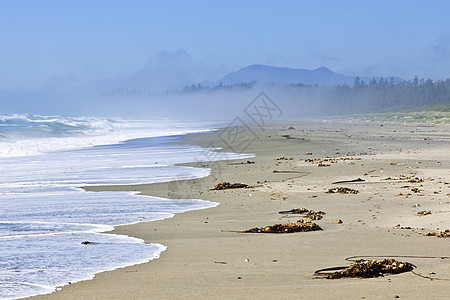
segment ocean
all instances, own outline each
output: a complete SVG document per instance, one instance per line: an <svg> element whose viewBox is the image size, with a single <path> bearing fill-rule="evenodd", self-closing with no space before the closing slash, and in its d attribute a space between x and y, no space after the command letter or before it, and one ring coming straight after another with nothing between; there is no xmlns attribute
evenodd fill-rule
<svg viewBox="0 0 450 300"><path fill-rule="evenodd" d="M198 199L169 199L145 196L130 192L85 192L80 186L138 184L206 177L210 174L210 169L175 166L175 164L205 160L209 157L218 157L207 153L217 149L206 149L194 146L166 144L176 140L178 135L215 130L217 124L163 120L127 120L118 118L74 117L18 115L0 115L0 299L12 299L54 292L58 287L79 281L93 278L96 273L147 262L160 256L167 246L153 243L146 244L143 240L127 236L102 233L112 230L114 226L165 219L186 211L213 207L219 204ZM229 159L251 157L250 155L228 153L225 157ZM95 244L84 245L84 240Z"/></svg>

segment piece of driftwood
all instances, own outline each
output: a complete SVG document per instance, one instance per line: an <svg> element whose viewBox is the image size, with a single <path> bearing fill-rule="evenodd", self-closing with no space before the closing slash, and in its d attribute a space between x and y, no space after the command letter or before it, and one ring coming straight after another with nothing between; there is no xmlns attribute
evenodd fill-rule
<svg viewBox="0 0 450 300"><path fill-rule="evenodd" d="M344 180L340 181L332 182L332 184L349 183L359 182L363 182L366 180L359 178L351 180Z"/></svg>
<svg viewBox="0 0 450 300"><path fill-rule="evenodd" d="M297 173L310 174L310 172L299 171L289 170L274 170L273 173Z"/></svg>

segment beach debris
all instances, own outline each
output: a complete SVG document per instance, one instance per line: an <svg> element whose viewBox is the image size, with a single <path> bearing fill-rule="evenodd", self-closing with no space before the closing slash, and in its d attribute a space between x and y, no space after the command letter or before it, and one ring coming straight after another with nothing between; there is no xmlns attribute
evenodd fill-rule
<svg viewBox="0 0 450 300"><path fill-rule="evenodd" d="M310 172L301 171L287 170L273 170L273 173L295 173L310 174Z"/></svg>
<svg viewBox="0 0 450 300"><path fill-rule="evenodd" d="M407 179L406 176L402 175L399 177L389 177L391 176L381 179L382 180L387 180L385 181L390 180L405 180Z"/></svg>
<svg viewBox="0 0 450 300"><path fill-rule="evenodd" d="M344 222L340 219L336 220L338 221L331 223L334 224L341 224Z"/></svg>
<svg viewBox="0 0 450 300"><path fill-rule="evenodd" d="M408 182L414 183L418 183L423 182L423 179L419 177L413 177L409 179Z"/></svg>
<svg viewBox="0 0 450 300"><path fill-rule="evenodd" d="M316 211L311 211L307 213L306 213L304 217L308 219L309 220L320 220L324 217L323 216L325 213L321 211L315 212Z"/></svg>
<svg viewBox="0 0 450 300"><path fill-rule="evenodd" d="M313 164L317 163L318 167L324 167L331 166L331 164L336 163L338 163L338 161L346 161L351 160L349 161L357 160L361 160L361 158L355 158L346 156L338 157L340 156L334 157L330 157L328 156L324 158L306 159L303 161L308 162L309 162Z"/></svg>
<svg viewBox="0 0 450 300"><path fill-rule="evenodd" d="M296 128L292 126L291 126L287 128L289 129L287 130L294 130Z"/></svg>
<svg viewBox="0 0 450 300"><path fill-rule="evenodd" d="M419 193L422 191L418 188L412 188L411 191L415 193Z"/></svg>
<svg viewBox="0 0 450 300"><path fill-rule="evenodd" d="M248 160L245 162L231 163L228 165L235 165L250 164L255 164L255 162L253 161Z"/></svg>
<svg viewBox="0 0 450 300"><path fill-rule="evenodd" d="M409 179L408 182L415 183L423 182L423 179L418 177L413 177Z"/></svg>
<svg viewBox="0 0 450 300"><path fill-rule="evenodd" d="M414 229L412 227L408 226L402 226L399 224L398 223L395 227L399 229Z"/></svg>
<svg viewBox="0 0 450 300"><path fill-rule="evenodd" d="M450 236L450 229L446 229L445 231L441 231L437 233L433 232L428 232L430 233L425 234L425 236L435 236L441 238L449 238Z"/></svg>
<svg viewBox="0 0 450 300"><path fill-rule="evenodd" d="M83 245L91 245L100 244L96 242L84 241L80 243Z"/></svg>
<svg viewBox="0 0 450 300"><path fill-rule="evenodd" d="M410 178L408 181L408 182L413 183L420 183L424 181L422 178L416 177L412 177L414 178Z"/></svg>
<svg viewBox="0 0 450 300"><path fill-rule="evenodd" d="M351 180L347 180L332 182L332 184L348 183L360 182L364 182L366 180L359 178Z"/></svg>
<svg viewBox="0 0 450 300"><path fill-rule="evenodd" d="M227 264L227 262L221 261L215 261L216 264Z"/></svg>
<svg viewBox="0 0 450 300"><path fill-rule="evenodd" d="M422 210L424 211L420 211L416 213L417 215L422 216L428 215L432 213L430 210Z"/></svg>
<svg viewBox="0 0 450 300"><path fill-rule="evenodd" d="M332 165L330 164L328 164L321 162L319 164L318 162L318 167L327 167Z"/></svg>
<svg viewBox="0 0 450 300"><path fill-rule="evenodd" d="M412 271L416 267L412 264L407 262L401 262L394 259L387 258L381 261L375 260L368 261L366 260L360 260L353 263L347 267L341 267L318 270L313 274L324 277L327 279L354 278L368 278L381 277L387 274L397 274ZM334 271L336 272L329 272Z"/></svg>
<svg viewBox="0 0 450 300"><path fill-rule="evenodd" d="M276 160L294 160L294 158L288 158L283 156L283 157L276 158Z"/></svg>
<svg viewBox="0 0 450 300"><path fill-rule="evenodd" d="M303 160L306 162L315 163L322 163L326 162L333 163L337 163L336 159L330 158L316 158L314 159L307 159Z"/></svg>
<svg viewBox="0 0 450 300"><path fill-rule="evenodd" d="M229 182L221 182L215 186L212 190L223 190L228 189L245 188L251 188L253 187L243 183L233 183L233 184Z"/></svg>
<svg viewBox="0 0 450 300"><path fill-rule="evenodd" d="M358 190L344 187L334 187L336 188L331 188L325 193L332 193L349 194L358 194L359 192Z"/></svg>
<svg viewBox="0 0 450 300"><path fill-rule="evenodd" d="M400 181L407 180L407 182L412 183L420 183L424 181L423 179L418 177L414 177L402 175L401 175L397 177L388 177L380 180L385 180Z"/></svg>
<svg viewBox="0 0 450 300"><path fill-rule="evenodd" d="M311 210L304 208L297 208L299 209L294 209L287 211L281 211L278 213L283 214L301 214L305 215L303 217L307 218L309 220L319 220L323 218L323 214L324 216L326 213L322 211L317 211Z"/></svg>
<svg viewBox="0 0 450 300"><path fill-rule="evenodd" d="M288 211L281 211L278 213L283 214L301 214L309 212L311 210L304 208L300 208L296 209L292 209Z"/></svg>
<svg viewBox="0 0 450 300"><path fill-rule="evenodd" d="M290 137L286 137L286 139L291 139L302 140L306 140L306 139L301 137L297 137L289 136Z"/></svg>
<svg viewBox="0 0 450 300"><path fill-rule="evenodd" d="M305 222L301 220L302 222L291 223L287 224L276 224L271 226L259 227L252 228L247 230L239 231L227 231L227 232L250 233L284 233L305 232L323 230L320 226L315 223L309 222Z"/></svg>
<svg viewBox="0 0 450 300"><path fill-rule="evenodd" d="M405 198L411 198L411 195L413 194L409 193L405 194L401 193L399 193L395 196L405 196Z"/></svg>

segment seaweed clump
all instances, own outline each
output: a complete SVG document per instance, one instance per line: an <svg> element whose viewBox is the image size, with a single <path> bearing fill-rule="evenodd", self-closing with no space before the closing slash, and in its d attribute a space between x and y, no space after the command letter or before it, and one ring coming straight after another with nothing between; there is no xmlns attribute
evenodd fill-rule
<svg viewBox="0 0 450 300"><path fill-rule="evenodd" d="M433 232L428 232L430 233L424 235L428 236L435 236L441 238L450 238L450 229L446 229L445 231L441 231L437 233Z"/></svg>
<svg viewBox="0 0 450 300"><path fill-rule="evenodd" d="M423 210L425 211L421 211L417 212L417 215L422 216L428 215L433 213L429 210Z"/></svg>
<svg viewBox="0 0 450 300"><path fill-rule="evenodd" d="M328 279L353 278L371 278L384 276L384 274L396 274L411 271L413 270L414 266L413 264L406 262L400 262L393 259L385 259L381 261L376 260L368 261L363 260L354 262L354 263L342 270L331 273L326 272L326 270L320 270L315 272L315 274L323 276ZM331 268L332 270L337 268Z"/></svg>
<svg viewBox="0 0 450 300"><path fill-rule="evenodd" d="M245 188L250 188L252 187L248 185L243 183L233 183L233 184L229 182L221 182L215 186L212 190L223 190L228 189Z"/></svg>
<svg viewBox="0 0 450 300"><path fill-rule="evenodd" d="M294 209L287 211L281 211L278 213L283 214L301 214L306 218L309 220L321 220L326 213L322 211L317 211L311 210L304 208L297 208L299 209Z"/></svg>
<svg viewBox="0 0 450 300"><path fill-rule="evenodd" d="M358 190L344 187L337 187L329 189L326 193L332 193L349 194L358 194L359 192Z"/></svg>
<svg viewBox="0 0 450 300"><path fill-rule="evenodd" d="M420 183L424 181L422 178L409 176L401 175L398 177L388 177L380 180L389 180L400 181L407 180L407 182L412 183Z"/></svg>
<svg viewBox="0 0 450 300"><path fill-rule="evenodd" d="M245 233L284 233L305 232L312 231L323 230L320 226L315 223L307 222L296 222L298 223L280 224L275 224L275 225L258 228L259 227L252 228L244 231L240 231L240 232Z"/></svg>
<svg viewBox="0 0 450 300"><path fill-rule="evenodd" d="M294 160L294 158L288 158L283 156L283 157L276 158L276 160Z"/></svg>

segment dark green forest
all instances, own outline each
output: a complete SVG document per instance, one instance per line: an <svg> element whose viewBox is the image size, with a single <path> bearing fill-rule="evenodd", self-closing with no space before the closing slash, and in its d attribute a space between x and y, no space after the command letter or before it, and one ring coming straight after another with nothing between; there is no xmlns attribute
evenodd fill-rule
<svg viewBox="0 0 450 300"><path fill-rule="evenodd" d="M337 112L344 112L349 110L361 113L391 111L396 109L404 111L422 109L430 109L450 111L450 79L444 80L434 81L430 79L423 79L419 80L416 76L413 80L403 81L395 83L391 80L390 82L382 78L378 80L373 79L368 83L363 82L357 76L352 87L344 85L330 88L325 92L326 102L330 105L335 108Z"/></svg>

